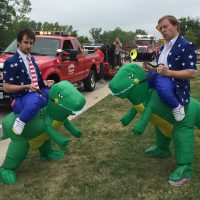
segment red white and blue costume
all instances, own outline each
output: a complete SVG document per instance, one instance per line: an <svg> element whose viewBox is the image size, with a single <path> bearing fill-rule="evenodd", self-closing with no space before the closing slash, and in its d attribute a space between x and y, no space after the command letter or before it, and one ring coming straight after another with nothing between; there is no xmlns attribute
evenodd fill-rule
<svg viewBox="0 0 200 200"><path fill-rule="evenodd" d="M11 94L11 96L14 100L13 110L15 114L19 114L19 119L23 122L25 123L32 119L39 110L41 108L47 105L48 99L48 93L49 89L45 87L45 86L40 70L33 57L31 55L31 60L36 72L38 83L38 85L42 94L42 95L37 92L32 92L27 89ZM17 85L24 85L31 84L32 82L29 69L28 68L28 64L25 59L27 55L24 54L18 50L14 55L5 61L3 69L3 82L6 83Z"/></svg>
<svg viewBox="0 0 200 200"><path fill-rule="evenodd" d="M196 72L196 57L195 48L191 42L187 41L184 37L179 35L179 36L170 41L171 43L171 47L167 47L167 44L163 45L160 50L157 57L157 63L160 64L165 64L170 70L176 70L174 71L185 70L195 70ZM149 86L156 89L159 96L167 105L173 109L177 107L180 104L184 106L188 105L190 98L190 80L184 80L168 77L157 73L156 77L148 80ZM163 54L166 54L166 58L164 63L162 58ZM153 75L153 74L157 72L150 72L148 75L149 77ZM168 48L169 50L166 49Z"/></svg>

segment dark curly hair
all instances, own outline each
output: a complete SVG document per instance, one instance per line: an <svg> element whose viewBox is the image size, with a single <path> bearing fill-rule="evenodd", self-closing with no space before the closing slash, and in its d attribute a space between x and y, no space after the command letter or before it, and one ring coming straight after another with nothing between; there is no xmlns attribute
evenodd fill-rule
<svg viewBox="0 0 200 200"><path fill-rule="evenodd" d="M35 36L34 32L30 29L28 28L26 28L22 30L17 34L17 43L21 43L21 42L23 38L25 34L28 38L33 39L34 43L35 41Z"/></svg>

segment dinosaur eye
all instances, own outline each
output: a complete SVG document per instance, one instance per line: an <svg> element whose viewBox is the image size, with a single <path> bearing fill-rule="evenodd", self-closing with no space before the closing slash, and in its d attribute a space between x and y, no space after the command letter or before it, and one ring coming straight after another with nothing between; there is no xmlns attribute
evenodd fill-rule
<svg viewBox="0 0 200 200"><path fill-rule="evenodd" d="M134 78L134 74L130 74L128 77L129 79L133 79Z"/></svg>
<svg viewBox="0 0 200 200"><path fill-rule="evenodd" d="M58 97L61 99L65 98L63 97L65 96L63 96L59 93L58 92Z"/></svg>

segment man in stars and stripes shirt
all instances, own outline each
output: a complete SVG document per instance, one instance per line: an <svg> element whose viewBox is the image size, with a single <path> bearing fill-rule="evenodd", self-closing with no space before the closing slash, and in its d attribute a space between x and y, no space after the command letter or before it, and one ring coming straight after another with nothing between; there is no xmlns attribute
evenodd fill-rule
<svg viewBox="0 0 200 200"><path fill-rule="evenodd" d="M190 79L195 78L197 73L196 69L196 56L195 49L192 43L188 41L182 36L180 34L180 28L178 20L174 16L166 15L159 19L157 28L160 32L165 40L165 44L161 48L158 54L157 61L158 65L157 70L157 75L153 78L148 81L150 87L155 88L159 96L171 109L176 121L182 121L185 116L185 112L184 108L189 104L190 96ZM150 76L156 73L154 69L148 64L144 64L144 70L151 72L147 75Z"/></svg>
<svg viewBox="0 0 200 200"><path fill-rule="evenodd" d="M44 81L41 74L39 68L35 62L34 58L29 54L34 44L35 40L35 36L31 29L24 29L18 33L17 38L17 44L18 48L16 53L5 61L3 69L3 88L5 92L11 94L12 98L14 98L13 105L13 110L15 114L19 114L14 123L13 128L13 133L20 135L23 131L25 125L28 121L32 119L39 110L41 108L47 105L48 99L48 95L49 87L55 82L51 80Z"/></svg>

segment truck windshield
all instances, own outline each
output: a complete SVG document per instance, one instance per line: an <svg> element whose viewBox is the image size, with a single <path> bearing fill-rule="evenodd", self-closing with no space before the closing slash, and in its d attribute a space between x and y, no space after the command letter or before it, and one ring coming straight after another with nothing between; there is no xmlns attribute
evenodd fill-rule
<svg viewBox="0 0 200 200"><path fill-rule="evenodd" d="M59 47L59 39L49 38L36 38L35 43L32 49L31 53L38 55L55 56L56 56L57 52L57 50ZM3 53L15 53L17 49L17 40L14 40L5 50Z"/></svg>
<svg viewBox="0 0 200 200"><path fill-rule="evenodd" d="M137 39L136 44L152 44L152 41L150 40L138 40Z"/></svg>

